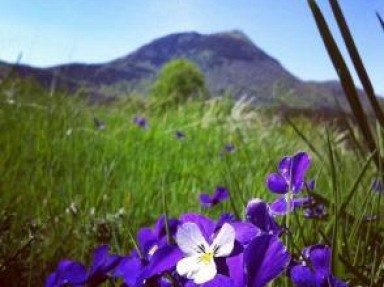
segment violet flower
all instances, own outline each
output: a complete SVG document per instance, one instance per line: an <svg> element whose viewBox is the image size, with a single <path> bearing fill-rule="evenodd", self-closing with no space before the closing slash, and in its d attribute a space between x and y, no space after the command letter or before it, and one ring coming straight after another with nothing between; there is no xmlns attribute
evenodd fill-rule
<svg viewBox="0 0 384 287"><path fill-rule="evenodd" d="M235 222L230 217L225 216L217 223L199 214L185 214L179 219L183 223L180 236L176 235L177 241L182 247L186 258L182 259L181 265L178 269L182 275L191 279L183 285L189 287L199 286L208 287L220 286L221 287L241 287L245 286L254 287L261 287L265 286L272 280L281 274L289 262L290 257L286 249L280 240L275 236L268 234L261 233L259 229L253 224L241 222ZM209 261L209 267L203 268L202 262ZM188 266L184 264L186 260L190 263ZM230 220L230 222L222 222L226 219ZM224 256L219 253L220 248Z"/></svg>
<svg viewBox="0 0 384 287"><path fill-rule="evenodd" d="M117 267L114 276L122 278L124 282L127 286L142 286L144 281L148 282L155 281L157 285L159 280L163 282L161 275L165 272L172 272L175 268L176 264L182 257L181 251L174 245L172 245L167 242L167 238L165 220L165 216L161 216L156 223L153 229L145 227L139 230L138 235L138 246L139 250L133 250L130 256L123 258ZM169 219L168 224L170 235L173 236L176 232L179 222L174 219Z"/></svg>
<svg viewBox="0 0 384 287"><path fill-rule="evenodd" d="M51 274L50 274L45 283L45 287L56 287L71 286L75 287L84 285L87 279L87 272L86 268L82 263L68 260L60 261L56 270Z"/></svg>
<svg viewBox="0 0 384 287"><path fill-rule="evenodd" d="M384 192L384 183L382 179L381 179L375 178L377 179L372 180L371 187L372 190L380 194L383 194Z"/></svg>
<svg viewBox="0 0 384 287"><path fill-rule="evenodd" d="M279 226L276 222L274 218L271 214L269 205L265 202L260 199L256 198L248 202L246 209L246 217L247 221L253 224L263 232L270 234L276 235L280 235L281 230Z"/></svg>
<svg viewBox="0 0 384 287"><path fill-rule="evenodd" d="M86 284L88 287L96 286L108 279L112 270L117 266L121 258L117 255L109 255L109 246L103 244L94 250L92 263L88 274L84 265L78 262L66 260L60 262L56 271L49 276L46 282L46 287L75 286L82 286Z"/></svg>
<svg viewBox="0 0 384 287"><path fill-rule="evenodd" d="M144 117L136 117L133 119L133 123L142 128L148 128L149 126L146 118Z"/></svg>
<svg viewBox="0 0 384 287"><path fill-rule="evenodd" d="M215 258L221 258L229 256L232 252L234 248L235 238L235 230L230 224L224 223L210 245L204 237L199 227L195 223L189 222L183 224L178 230L176 236L176 241L179 247L184 253L185 257L178 262L176 268L178 274L194 281L194 283L199 284L205 283L213 279L217 273L217 267L215 262Z"/></svg>
<svg viewBox="0 0 384 287"><path fill-rule="evenodd" d="M176 138L180 140L184 140L186 137L184 133L180 131L176 131L174 134Z"/></svg>
<svg viewBox="0 0 384 287"><path fill-rule="evenodd" d="M108 278L111 272L118 264L121 258L120 256L116 255L110 255L109 253L110 247L106 245L103 245L94 250L93 256L92 265L91 265L87 280L88 286L97 286Z"/></svg>
<svg viewBox="0 0 384 287"><path fill-rule="evenodd" d="M303 188L305 183L305 176L310 166L311 162L308 154L304 152L300 152L292 156L284 157L280 162L278 168L278 172L270 174L267 178L266 183L270 191L281 195L282 196L271 204L271 210L274 215L284 215L303 205L308 202L308 198L295 198L295 195L299 194Z"/></svg>
<svg viewBox="0 0 384 287"><path fill-rule="evenodd" d="M213 195L212 196L203 193L199 195L199 199L202 206L205 207L213 207L225 200L228 199L229 196L228 191L225 187L217 187Z"/></svg>
<svg viewBox="0 0 384 287"><path fill-rule="evenodd" d="M346 287L347 284L331 274L330 266L331 262L331 248L327 246L323 245L314 245L303 250L302 253L304 260L302 264L298 264L294 266L290 269L289 275L295 286L300 287Z"/></svg>
<svg viewBox="0 0 384 287"><path fill-rule="evenodd" d="M220 158L222 158L226 155L228 154L232 154L235 153L236 150L234 145L232 144L226 144L223 148L219 155Z"/></svg>
<svg viewBox="0 0 384 287"><path fill-rule="evenodd" d="M320 219L325 218L328 214L327 208L321 203L313 203L315 204L311 204L311 206L305 209L304 210L304 216L309 219Z"/></svg>

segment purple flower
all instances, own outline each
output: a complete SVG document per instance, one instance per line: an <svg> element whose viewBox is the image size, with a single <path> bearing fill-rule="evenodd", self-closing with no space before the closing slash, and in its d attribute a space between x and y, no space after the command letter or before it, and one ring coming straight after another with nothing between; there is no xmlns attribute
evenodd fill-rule
<svg viewBox="0 0 384 287"><path fill-rule="evenodd" d="M213 287L217 286L224 287L241 287L245 286L256 287L262 287L275 278L280 275L287 265L290 259L289 254L280 240L275 236L263 233L253 224L236 221L226 215L216 223L208 218L198 214L185 214L180 219L182 228L180 236L176 236L178 243L182 245L185 256L181 265L178 269L183 275L190 279L184 286L192 287L196 286ZM204 260L210 260L210 268L202 269L198 260L202 255ZM215 253L215 250L221 250L223 253ZM186 259L190 265L184 265ZM200 248L192 248L196 245ZM224 223L225 219L230 220ZM196 254L197 250L202 251ZM208 278L211 280L204 281Z"/></svg>
<svg viewBox="0 0 384 287"><path fill-rule="evenodd" d="M326 207L325 208L324 204L318 203L314 202L316 203L311 203L311 206L305 209L304 210L304 215L305 217L310 219L312 218L321 219L327 216L328 214Z"/></svg>
<svg viewBox="0 0 384 287"><path fill-rule="evenodd" d="M246 273L246 286L255 287L259 287L266 286L271 281L279 276L285 269L289 263L290 259L290 255L283 243L275 236L267 234L263 234L256 237L246 248L244 252L244 258Z"/></svg>
<svg viewBox="0 0 384 287"><path fill-rule="evenodd" d="M235 230L229 223L224 223L214 238L211 243L207 242L198 225L192 222L188 222L180 226L176 235L176 241L179 247L184 252L184 258L178 261L176 268L178 274L192 280L197 284L202 284L212 280L218 273L218 267L216 262L216 258L224 258L229 256L233 251L235 243Z"/></svg>
<svg viewBox="0 0 384 287"><path fill-rule="evenodd" d="M232 144L226 144L224 147L224 152L229 153L234 153L235 151L235 146Z"/></svg>
<svg viewBox="0 0 384 287"><path fill-rule="evenodd" d="M374 179L371 184L371 189L380 194L383 194L384 192L384 184L382 180L380 179Z"/></svg>
<svg viewBox="0 0 384 287"><path fill-rule="evenodd" d="M89 286L96 286L101 283L105 281L108 277L110 273L118 264L121 258L120 256L116 255L110 255L109 252L110 247L106 245L103 245L94 250L93 256L92 265L91 265L87 280Z"/></svg>
<svg viewBox="0 0 384 287"><path fill-rule="evenodd" d="M153 229L146 227L139 230L138 235L138 246L139 250L133 250L130 256L122 259L114 274L115 277L123 278L124 283L129 286L142 286L144 281L148 282L153 281L157 283L164 280L161 276L164 272L172 272L175 268L177 261L182 258L182 252L174 245L172 245L167 242L167 238L165 220L165 216L161 216L157 221ZM171 237L175 234L179 223L178 220L170 219L167 221Z"/></svg>
<svg viewBox="0 0 384 287"><path fill-rule="evenodd" d="M184 133L180 131L176 131L174 134L176 138L180 140L184 140L186 138Z"/></svg>
<svg viewBox="0 0 384 287"><path fill-rule="evenodd" d="M249 201L246 208L246 215L247 221L253 224L263 232L276 235L280 235L280 228L271 214L269 205L260 199L254 199Z"/></svg>
<svg viewBox="0 0 384 287"><path fill-rule="evenodd" d="M167 239L165 219L166 219L164 215L159 217L159 218L152 229L147 227L141 228L138 232L137 238L140 251L145 258L147 258L153 255L154 251L160 247L167 245ZM172 237L176 232L179 221L175 219L168 219L168 227Z"/></svg>
<svg viewBox="0 0 384 287"><path fill-rule="evenodd" d="M301 287L343 287L348 285L342 281L338 278L332 275L330 270L331 258L331 248L327 246L321 245L314 245L303 250L302 253L304 260L302 264L298 264L293 266L290 270L289 275L296 287Z"/></svg>
<svg viewBox="0 0 384 287"><path fill-rule="evenodd" d="M308 202L308 198L294 198L294 196L300 193L304 186L305 182L305 176L310 166L311 162L307 153L303 152L300 152L292 156L284 157L280 162L278 168L278 172L270 174L267 178L266 183L270 191L281 195L282 196L271 204L271 210L274 215L283 215L294 210L294 209L302 206Z"/></svg>
<svg viewBox="0 0 384 287"><path fill-rule="evenodd" d="M87 271L85 266L81 263L73 261L67 260L63 260L59 262L57 269L46 279L45 285L47 287L51 287L74 286L82 286L86 283L87 277Z"/></svg>
<svg viewBox="0 0 384 287"><path fill-rule="evenodd" d="M144 117L136 117L133 119L133 123L142 128L148 128L149 126L146 118Z"/></svg>
<svg viewBox="0 0 384 287"><path fill-rule="evenodd" d="M221 158L225 156L227 154L231 154L235 153L236 150L234 145L232 144L226 144L223 148L219 155Z"/></svg>
<svg viewBox="0 0 384 287"><path fill-rule="evenodd" d="M94 250L92 263L88 274L84 265L78 262L66 260L60 262L56 271L49 276L46 282L46 287L73 286L82 286L86 284L89 286L97 286L108 278L111 272L118 264L121 258L117 255L109 255L109 246L103 244Z"/></svg>
<svg viewBox="0 0 384 287"><path fill-rule="evenodd" d="M217 187L213 195L211 196L207 194L200 194L199 198L200 202L203 207L213 207L221 202L225 200L229 197L228 190L224 187Z"/></svg>

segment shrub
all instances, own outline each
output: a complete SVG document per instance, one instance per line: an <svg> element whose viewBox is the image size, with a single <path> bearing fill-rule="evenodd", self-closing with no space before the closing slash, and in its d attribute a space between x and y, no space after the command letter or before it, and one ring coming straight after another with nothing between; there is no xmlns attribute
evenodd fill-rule
<svg viewBox="0 0 384 287"><path fill-rule="evenodd" d="M176 105L184 102L188 99L205 98L207 95L207 91L204 76L197 66L191 62L185 59L176 59L166 63L160 72L151 92L152 99L158 104L165 105Z"/></svg>

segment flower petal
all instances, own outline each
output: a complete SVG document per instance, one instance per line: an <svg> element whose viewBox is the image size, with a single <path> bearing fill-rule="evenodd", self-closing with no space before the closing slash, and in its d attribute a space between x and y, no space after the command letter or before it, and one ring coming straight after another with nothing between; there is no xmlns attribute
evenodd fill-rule
<svg viewBox="0 0 384 287"><path fill-rule="evenodd" d="M285 197L281 197L274 201L270 206L270 207L272 214L277 215L284 215L288 213L288 212L292 212L294 209L294 205L292 201L289 207L289 211L288 209L288 205L286 201Z"/></svg>
<svg viewBox="0 0 384 287"><path fill-rule="evenodd" d="M264 286L269 282L277 277L286 267L290 259L290 255L283 244L276 236L265 234L258 236L247 246L244 252L244 259L247 277L247 286L252 287L260 287Z"/></svg>
<svg viewBox="0 0 384 287"><path fill-rule="evenodd" d="M240 244L245 245L246 245L256 237L260 232L260 230L254 225L250 223L242 222L235 222L230 224L232 225L232 226L235 230L235 238Z"/></svg>
<svg viewBox="0 0 384 287"><path fill-rule="evenodd" d="M213 206L213 200L209 194L207 194L203 193L199 195L200 204L204 207L209 207Z"/></svg>
<svg viewBox="0 0 384 287"><path fill-rule="evenodd" d="M200 214L194 213L185 213L187 214L183 214L180 218L180 222L183 223L191 222L197 224L199 227L204 237L208 243L215 231L216 225L213 220Z"/></svg>
<svg viewBox="0 0 384 287"><path fill-rule="evenodd" d="M298 287L316 287L316 280L315 276L309 267L301 265L297 265L293 267L292 267L290 271L290 277L294 284Z"/></svg>
<svg viewBox="0 0 384 287"><path fill-rule="evenodd" d="M224 224L217 235L213 241L212 246L213 246L213 250L215 250L215 257L224 257L229 255L232 251L234 246L235 236L235 230L230 224L226 223L224 223Z"/></svg>
<svg viewBox="0 0 384 287"><path fill-rule="evenodd" d="M59 262L56 271L49 276L46 282L46 286L53 286L51 287L60 286L68 285L79 286L83 285L86 281L87 277L87 271L85 267L82 263L74 261L67 260L63 260Z"/></svg>
<svg viewBox="0 0 384 287"><path fill-rule="evenodd" d="M211 280L216 276L217 272L216 266L214 260L207 263L201 262L198 254L193 256L184 258L177 263L176 270L178 274L192 280L197 284L202 284Z"/></svg>
<svg viewBox="0 0 384 287"><path fill-rule="evenodd" d="M216 276L217 272L216 266L214 261L213 260L209 263L199 263L199 268L192 278L195 284L202 284L207 282L211 280Z"/></svg>
<svg viewBox="0 0 384 287"><path fill-rule="evenodd" d="M301 198L293 198L291 201L294 207L295 208L299 208L310 203L311 203L311 199L308 197L305 197Z"/></svg>
<svg viewBox="0 0 384 287"><path fill-rule="evenodd" d="M135 286L139 287L143 286L143 282L154 276L158 276L165 272L172 272L175 268L176 264L183 258L183 254L178 247L170 245L167 245L157 250L153 255L150 260L149 265L145 267L139 277L136 281Z"/></svg>
<svg viewBox="0 0 384 287"><path fill-rule="evenodd" d="M290 173L291 175L291 169L292 157L288 156L284 156L279 163L278 167L278 171L287 182L289 182L291 178Z"/></svg>
<svg viewBox="0 0 384 287"><path fill-rule="evenodd" d="M300 191L303 187L305 180L305 176L311 164L311 162L310 158L308 154L304 152L299 152L292 157L291 170L291 187L293 192L296 193L300 192Z"/></svg>
<svg viewBox="0 0 384 287"><path fill-rule="evenodd" d="M220 274L217 274L213 279L203 284L197 286L204 287L234 287L236 286L231 278L228 277Z"/></svg>
<svg viewBox="0 0 384 287"><path fill-rule="evenodd" d="M234 284L235 287L241 287L245 286L245 274L244 270L243 251L235 256L227 257L226 259L226 263L228 267L229 273L229 277L233 280Z"/></svg>
<svg viewBox="0 0 384 287"><path fill-rule="evenodd" d="M280 175L276 173L271 173L267 178L266 183L269 190L275 193L282 194L284 194L288 192L288 188L289 188L287 181Z"/></svg>
<svg viewBox="0 0 384 287"><path fill-rule="evenodd" d="M219 187L221 186L217 187L214 193L213 198L218 202L220 202L228 198L229 194L228 195L228 190L224 187Z"/></svg>
<svg viewBox="0 0 384 287"><path fill-rule="evenodd" d="M315 271L323 276L327 277L330 275L331 253L331 248L327 246L323 245L316 245L309 247L308 252L306 252L309 256L310 261Z"/></svg>
<svg viewBox="0 0 384 287"><path fill-rule="evenodd" d="M113 275L118 278L123 278L124 283L128 286L133 286L139 276L141 271L144 267L144 265L142 261L138 258L132 257L133 258L124 257L120 262L115 271Z"/></svg>
<svg viewBox="0 0 384 287"><path fill-rule="evenodd" d="M179 261L178 262L176 266L176 270L179 275L185 277L189 279L193 279L193 275L197 273L199 268L200 268L199 261L199 256L201 255L192 255L194 256L186 257L184 258Z"/></svg>
<svg viewBox="0 0 384 287"><path fill-rule="evenodd" d="M270 209L267 203L257 198L252 200L248 202L246 209L246 217L249 222L253 224L257 227L262 231L267 233L271 233L277 235L280 231L279 227L272 216L270 214Z"/></svg>
<svg viewBox="0 0 384 287"><path fill-rule="evenodd" d="M198 225L194 223L188 222L180 226L176 234L176 241L180 249L188 256L192 256L196 254L200 251L199 246L203 246L206 250L209 246L202 234Z"/></svg>

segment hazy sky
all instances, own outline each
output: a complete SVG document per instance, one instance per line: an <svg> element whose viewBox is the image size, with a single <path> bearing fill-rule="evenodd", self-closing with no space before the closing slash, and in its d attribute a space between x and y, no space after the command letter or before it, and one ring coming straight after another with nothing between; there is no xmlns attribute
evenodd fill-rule
<svg viewBox="0 0 384 287"><path fill-rule="evenodd" d="M306 0L0 0L0 59L10 62L15 62L18 56L22 52L22 63L42 67L71 62L102 63L127 54L154 39L173 32L193 31L208 33L237 29L241 30L266 52L281 62L287 69L300 78L308 80L321 80L336 79L336 74L325 51ZM384 33L381 29L375 16L377 10L384 18L384 0L340 0L347 19L377 91L384 95ZM337 32L327 0L318 0L321 7L332 24L333 31Z"/></svg>

